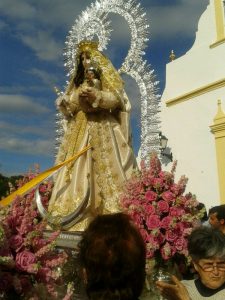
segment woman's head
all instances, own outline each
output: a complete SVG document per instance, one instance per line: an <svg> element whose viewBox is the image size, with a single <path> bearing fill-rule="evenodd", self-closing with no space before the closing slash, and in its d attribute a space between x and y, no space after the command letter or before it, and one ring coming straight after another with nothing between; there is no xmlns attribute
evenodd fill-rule
<svg viewBox="0 0 225 300"><path fill-rule="evenodd" d="M130 300L138 298L142 290L145 277L145 245L141 236L138 230L131 222L128 216L119 212L118 214L105 215L99 216L93 220L83 235L80 245L80 258L81 264L85 271L87 278L87 293L91 299L111 299Z"/></svg>
<svg viewBox="0 0 225 300"><path fill-rule="evenodd" d="M221 231L207 227L203 226L194 230L191 234L189 238L188 247L189 253L192 259L195 268L198 273L203 284L208 287L212 289L217 289L225 283L225 235Z"/></svg>
<svg viewBox="0 0 225 300"><path fill-rule="evenodd" d="M205 226L201 226L192 231L191 235L189 236L188 243L188 247L189 253L191 257L194 262L196 260L215 257L220 258L224 258L225 260L225 235L223 234L218 230Z"/></svg>

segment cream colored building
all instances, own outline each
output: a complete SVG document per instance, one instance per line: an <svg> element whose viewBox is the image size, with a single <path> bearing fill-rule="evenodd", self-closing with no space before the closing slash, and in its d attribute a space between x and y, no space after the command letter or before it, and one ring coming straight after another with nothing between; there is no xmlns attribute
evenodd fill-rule
<svg viewBox="0 0 225 300"><path fill-rule="evenodd" d="M198 29L196 35L196 39L192 47L185 55L174 60L167 64L166 71L166 85L162 97L162 111L161 115L162 125L162 132L168 139L168 147L170 147L174 158L178 160L177 173L177 178L184 173L189 179L188 185L186 190L196 194L198 200L206 204L207 208L221 203L225 203L225 115L223 109L225 112L225 30L224 5L223 0L210 0L209 4L199 20Z"/></svg>

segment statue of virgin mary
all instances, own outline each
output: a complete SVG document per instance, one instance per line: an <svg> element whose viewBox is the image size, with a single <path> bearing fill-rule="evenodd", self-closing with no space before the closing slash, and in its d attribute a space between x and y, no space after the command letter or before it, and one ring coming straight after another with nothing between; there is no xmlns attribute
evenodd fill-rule
<svg viewBox="0 0 225 300"><path fill-rule="evenodd" d="M79 221L72 225L68 230L75 231L81 231L85 229L91 219L97 214L113 213L120 211L119 198L122 188L125 182L131 175L136 166L136 160L132 149L129 119L131 106L128 98L124 90L124 83L117 71L113 66L109 59L98 50L98 43L91 41L83 41L78 44L77 59L77 66L64 93L56 99L56 104L57 108L65 117L67 124L60 148L57 155L56 164L61 163L70 158L86 146L91 145L90 149L73 163L70 163L58 172L54 181L54 185L48 209L49 213L54 217L61 218L73 213L81 204L84 198L88 197L87 204L84 208L79 217ZM92 70L94 78L100 83L96 86L88 85L86 78L87 70Z"/></svg>

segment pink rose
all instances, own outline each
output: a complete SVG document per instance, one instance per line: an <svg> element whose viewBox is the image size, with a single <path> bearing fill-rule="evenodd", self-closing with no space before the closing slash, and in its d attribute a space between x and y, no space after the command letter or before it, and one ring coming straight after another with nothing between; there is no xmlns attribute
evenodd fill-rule
<svg viewBox="0 0 225 300"><path fill-rule="evenodd" d="M187 248L187 242L184 238L180 237L182 238L178 238L175 242L174 244L177 250L180 251Z"/></svg>
<svg viewBox="0 0 225 300"><path fill-rule="evenodd" d="M27 250L25 250L17 254L16 257L16 266L19 270L24 271L28 271L33 264L36 263L36 259L35 255L31 252Z"/></svg>
<svg viewBox="0 0 225 300"><path fill-rule="evenodd" d="M172 242L177 238L177 234L174 234L176 233L172 230L167 230L165 236L166 240L170 242Z"/></svg>
<svg viewBox="0 0 225 300"><path fill-rule="evenodd" d="M174 207L176 206L170 208L170 215L175 217L179 217L185 214L185 213L184 209L183 209L179 207Z"/></svg>
<svg viewBox="0 0 225 300"><path fill-rule="evenodd" d="M173 222L173 218L171 216L167 216L165 217L161 220L161 224L162 228L166 229L170 229L168 228L172 227Z"/></svg>
<svg viewBox="0 0 225 300"><path fill-rule="evenodd" d="M170 188L171 192L175 194L176 196L178 194L180 189L178 185L179 184L174 183Z"/></svg>
<svg viewBox="0 0 225 300"><path fill-rule="evenodd" d="M164 185L164 182L162 178L154 178L153 185L156 189L162 189Z"/></svg>
<svg viewBox="0 0 225 300"><path fill-rule="evenodd" d="M149 191L146 192L145 195L146 200L151 202L156 200L157 198L157 194L154 192L149 190Z"/></svg>
<svg viewBox="0 0 225 300"><path fill-rule="evenodd" d="M131 199L131 200L128 208L133 210L139 207L140 205L140 200L136 199L138 198L135 198Z"/></svg>
<svg viewBox="0 0 225 300"><path fill-rule="evenodd" d="M174 230L175 230L181 234L182 234L183 230L184 232L185 227L185 223L183 222L177 222L174 228Z"/></svg>
<svg viewBox="0 0 225 300"><path fill-rule="evenodd" d="M173 193L169 191L165 191L167 192L163 192L161 195L162 199L166 201L170 202L175 200L175 197Z"/></svg>
<svg viewBox="0 0 225 300"><path fill-rule="evenodd" d="M17 253L21 248L23 245L23 241L24 241L23 237L19 234L15 235L14 235L10 238L9 243L9 244L11 248L16 250Z"/></svg>
<svg viewBox="0 0 225 300"><path fill-rule="evenodd" d="M161 212L168 212L169 210L169 205L166 201L162 200L161 200L157 203L157 207L160 213Z"/></svg>
<svg viewBox="0 0 225 300"><path fill-rule="evenodd" d="M144 209L146 214L149 215L155 214L155 207L154 206L150 204L145 204L147 205L143 205Z"/></svg>
<svg viewBox="0 0 225 300"><path fill-rule="evenodd" d="M147 217L146 224L148 227L148 229L152 229L159 228L161 225L160 219L158 215L151 215Z"/></svg>

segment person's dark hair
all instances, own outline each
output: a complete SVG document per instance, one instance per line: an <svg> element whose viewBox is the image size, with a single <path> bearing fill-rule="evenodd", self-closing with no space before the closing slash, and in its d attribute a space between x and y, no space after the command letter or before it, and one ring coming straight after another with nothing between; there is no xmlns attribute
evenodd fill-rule
<svg viewBox="0 0 225 300"><path fill-rule="evenodd" d="M215 206L209 209L209 215L212 214L216 213L216 216L218 220L224 219L225 221L225 204L222 205L216 206Z"/></svg>
<svg viewBox="0 0 225 300"><path fill-rule="evenodd" d="M82 61L82 55L85 53L88 59L89 57L90 59L90 53L87 51L83 52L79 55L77 70L76 74L74 78L74 83L76 87L78 87L83 83L85 75L84 72L85 71Z"/></svg>
<svg viewBox="0 0 225 300"><path fill-rule="evenodd" d="M188 239L188 248L189 254L193 260L193 261L197 261L201 259L212 258L214 257L219 258L225 258L225 235L220 231L216 229L205 226L201 226L193 230Z"/></svg>
<svg viewBox="0 0 225 300"><path fill-rule="evenodd" d="M145 244L138 230L131 222L129 217L122 213L97 216L90 224L83 234L82 240L79 244L79 258L81 267L85 269L87 277L87 284L86 289L89 299L94 300L133 300L138 298L141 293L145 279L145 257L146 255Z"/></svg>

